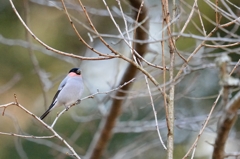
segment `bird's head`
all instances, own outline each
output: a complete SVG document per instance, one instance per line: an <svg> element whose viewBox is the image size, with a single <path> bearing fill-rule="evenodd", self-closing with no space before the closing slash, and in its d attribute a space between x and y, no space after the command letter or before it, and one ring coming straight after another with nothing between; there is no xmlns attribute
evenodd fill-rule
<svg viewBox="0 0 240 159"><path fill-rule="evenodd" d="M81 71L80 68L73 68L68 72L71 73L75 73L77 75L81 75Z"/></svg>

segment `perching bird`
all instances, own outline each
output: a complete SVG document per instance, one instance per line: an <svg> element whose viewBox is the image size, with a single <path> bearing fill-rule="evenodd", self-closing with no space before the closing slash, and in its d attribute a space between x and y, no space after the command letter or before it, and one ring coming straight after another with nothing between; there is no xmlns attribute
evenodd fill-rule
<svg viewBox="0 0 240 159"><path fill-rule="evenodd" d="M68 74L63 80L60 84L51 104L48 109L40 118L40 119L44 119L50 112L50 111L56 107L63 105L68 109L68 107L80 100L81 96L83 92L84 87L82 78L81 74L81 70L78 68L74 68L70 70Z"/></svg>

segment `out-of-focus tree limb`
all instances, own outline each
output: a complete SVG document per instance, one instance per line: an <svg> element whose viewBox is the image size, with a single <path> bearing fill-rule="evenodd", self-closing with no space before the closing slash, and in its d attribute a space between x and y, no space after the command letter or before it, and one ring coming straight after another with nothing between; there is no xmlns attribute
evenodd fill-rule
<svg viewBox="0 0 240 159"><path fill-rule="evenodd" d="M101 130L100 134L97 135L96 140L92 141L95 142L90 145L91 152L87 155L87 158L89 154L89 158L93 159L97 159L101 157L112 135L113 129L116 123L117 118L118 118L121 113L123 101L124 101L123 98L117 98L113 99L112 105L110 109L109 114L100 124ZM135 76L137 72L137 68L133 65L129 64L121 80L120 85L121 85L135 77ZM136 43L133 45L135 50L142 56L147 52L148 46L149 45L145 44ZM140 40L146 40L148 39L148 35L144 30L139 27L138 27L135 32L135 39ZM134 18L135 20L138 13L138 10L141 6L142 2L141 0L129 0L130 4L134 8L133 13L134 11ZM132 83L130 83L122 88L123 91L119 90L116 92L116 96L119 97L126 97L127 95L126 91L130 89L132 85ZM142 21L147 17L148 13L146 6L141 7L141 13L139 17L138 18L138 24ZM147 19L142 25L142 27L146 30L150 29L149 28L149 22Z"/></svg>
<svg viewBox="0 0 240 159"><path fill-rule="evenodd" d="M7 91L12 88L15 84L21 80L22 76L20 73L18 73L14 75L13 78L8 81L9 82L0 87L0 94L1 94Z"/></svg>
<svg viewBox="0 0 240 159"><path fill-rule="evenodd" d="M239 86L239 80L232 77L231 76L231 75L233 71L231 71L230 76L228 73L229 69L226 65L231 61L230 57L225 55L226 56L217 57L216 62L220 69L220 79L221 79L220 83L223 87L223 94L222 94L224 110L218 124L217 135L217 137L215 141L214 149L212 157L214 159L224 159L225 157L225 151L224 151L227 139L230 131L236 120L238 115L237 112L240 106L240 92L239 92L229 101L228 97L229 97L230 88ZM237 68L235 66L233 70Z"/></svg>
<svg viewBox="0 0 240 159"><path fill-rule="evenodd" d="M240 92L238 92L234 97L228 104L225 109L222 116L221 117L218 126L217 138L216 138L214 146L214 150L212 158L215 159L223 159L225 156L224 150L226 143L230 130L234 124L237 118L237 112L240 106Z"/></svg>

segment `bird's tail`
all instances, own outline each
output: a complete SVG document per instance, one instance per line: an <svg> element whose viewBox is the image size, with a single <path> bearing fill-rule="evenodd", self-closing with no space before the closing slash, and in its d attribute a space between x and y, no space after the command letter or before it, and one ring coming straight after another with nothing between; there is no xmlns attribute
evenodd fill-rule
<svg viewBox="0 0 240 159"><path fill-rule="evenodd" d="M42 120L50 113L50 108L39 118Z"/></svg>

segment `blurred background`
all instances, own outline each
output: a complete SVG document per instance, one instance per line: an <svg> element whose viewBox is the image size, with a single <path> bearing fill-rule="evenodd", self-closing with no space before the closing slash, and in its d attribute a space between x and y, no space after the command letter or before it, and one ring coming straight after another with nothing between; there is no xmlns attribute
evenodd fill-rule
<svg viewBox="0 0 240 159"><path fill-rule="evenodd" d="M28 36L24 27L14 12L8 0L1 0L0 5L0 105L15 101L14 94L16 94L19 103L37 116L41 116L49 106L59 84L72 67L81 67L85 88L83 97L98 92L106 92L119 86L119 82L128 63L120 59L100 60L80 60L60 55L46 49L36 41ZM175 116L176 120L175 135L175 158L182 158L195 139L221 88L219 84L219 69L215 64L214 60L224 54L230 56L232 62L229 63L229 69L233 68L239 58L239 44L233 47L220 49L202 47L193 58L184 73L176 83ZM121 159L119 158L145 159L166 158L166 153L161 144L157 135L153 112L143 75L139 72L127 98L125 99L122 113L114 130L114 134L102 158ZM32 31L38 38L49 46L58 50L77 55L89 57L97 57L98 55L91 51L79 40L62 8L61 1L35 0L26 0L18 1L14 0L13 2L17 10ZM114 97L114 92L99 94L94 97L82 101L80 105L73 107L61 116L54 128L76 151L80 156L84 156L87 152L101 120L107 113ZM11 136L0 135L0 159L31 158L37 159L48 158L72 158L65 154L69 151L58 139L45 139L19 138ZM120 34L111 19L103 1L93 1L83 0L92 21L102 37L117 51L126 56L130 56L130 49L121 38ZM0 132L6 132L36 136L53 135L48 130L16 106L10 106L5 110L4 115L0 116ZM150 21L149 38L149 51L144 57L147 61L162 66L161 40L166 29L162 27L162 16L161 1L151 0L144 3L148 8ZM100 42L99 38L95 35L77 1L71 0L65 2L80 34L91 47L105 54L111 54L110 50ZM201 23L198 15L195 11L184 33L177 41L176 46L179 51L186 59L202 41ZM220 101L217 106L211 119L199 142L195 158L200 159L206 159L211 157L217 123L222 106ZM159 123L160 131L165 142L167 134L163 98L161 94L151 82L150 84ZM215 11L211 1L197 1L207 35L215 26ZM190 0L178 1L177 17L174 21L176 34L179 32L188 19L194 2ZM226 1L222 0L219 4L226 16L222 16L221 23L226 23L234 19L233 14L238 18L240 4L239 0ZM239 40L239 22L213 33L213 37L221 37L235 41ZM110 9L117 23L124 33L125 25L118 5L116 1L107 0L107 5ZM239 127L234 127L226 150L239 151ZM162 84L162 70L144 64L144 68ZM132 16L131 6L128 1L121 1L121 5L127 18ZM53 110L44 122L51 124L56 116L64 107ZM176 73L184 62L180 57L176 55ZM168 45L165 49L165 64L169 67ZM215 41L209 41L209 45L216 42L224 44L228 41ZM130 17L128 23L129 29L134 26ZM235 70L234 77L239 77L239 69ZM166 83L167 90L170 83Z"/></svg>

